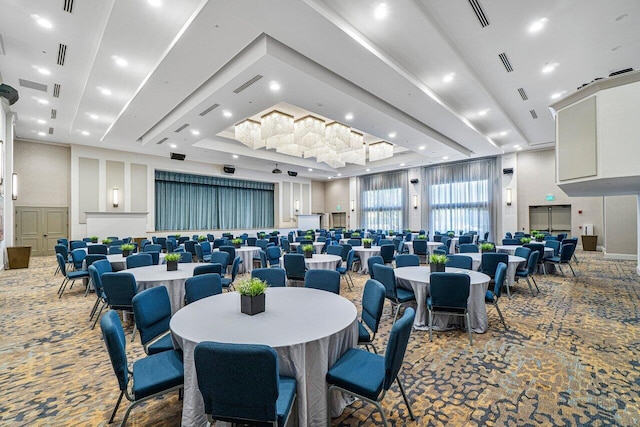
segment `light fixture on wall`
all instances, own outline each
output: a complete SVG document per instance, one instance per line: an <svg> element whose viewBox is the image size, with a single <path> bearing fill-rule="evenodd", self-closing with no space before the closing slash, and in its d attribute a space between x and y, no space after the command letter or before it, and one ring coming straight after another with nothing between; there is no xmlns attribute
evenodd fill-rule
<svg viewBox="0 0 640 427"><path fill-rule="evenodd" d="M114 187L112 191L112 199L113 207L118 207L119 203L119 191L117 187Z"/></svg>
<svg viewBox="0 0 640 427"><path fill-rule="evenodd" d="M350 202L350 208L352 212L355 210L355 202L356 201L352 200Z"/></svg>
<svg viewBox="0 0 640 427"><path fill-rule="evenodd" d="M414 209L417 209L418 207L418 196L417 194L413 196L413 205Z"/></svg>
<svg viewBox="0 0 640 427"><path fill-rule="evenodd" d="M18 196L18 177L17 173L12 173L12 193L11 191L12 196L12 200L17 200Z"/></svg>
<svg viewBox="0 0 640 427"><path fill-rule="evenodd" d="M299 200L295 200L295 211L298 212L299 210Z"/></svg>
<svg viewBox="0 0 640 427"><path fill-rule="evenodd" d="M507 206L511 206L512 204L512 192L511 188L507 188L506 191L506 202Z"/></svg>

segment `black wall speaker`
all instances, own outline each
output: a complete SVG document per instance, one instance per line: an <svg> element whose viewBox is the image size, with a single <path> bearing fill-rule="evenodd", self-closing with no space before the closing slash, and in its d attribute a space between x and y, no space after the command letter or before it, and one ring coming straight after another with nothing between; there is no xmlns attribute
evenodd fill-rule
<svg viewBox="0 0 640 427"><path fill-rule="evenodd" d="M503 170L503 174L513 174L514 171L513 168L504 168Z"/></svg>
<svg viewBox="0 0 640 427"><path fill-rule="evenodd" d="M186 156L185 154L174 153L170 153L170 158L174 160L178 160L183 161L185 160Z"/></svg>
<svg viewBox="0 0 640 427"><path fill-rule="evenodd" d="M411 184L417 184L419 181L419 179L415 178L410 180Z"/></svg>
<svg viewBox="0 0 640 427"><path fill-rule="evenodd" d="M232 165L225 165L224 164L223 169L225 173L233 174L235 171L235 167Z"/></svg>
<svg viewBox="0 0 640 427"><path fill-rule="evenodd" d="M287 172L289 176L295 177L299 174L297 172L293 171L289 171Z"/></svg>
<svg viewBox="0 0 640 427"><path fill-rule="evenodd" d="M8 85L4 84L0 84L0 96L7 99L9 103L9 105L13 105L14 103L18 101L19 98L18 91L16 90L12 87Z"/></svg>

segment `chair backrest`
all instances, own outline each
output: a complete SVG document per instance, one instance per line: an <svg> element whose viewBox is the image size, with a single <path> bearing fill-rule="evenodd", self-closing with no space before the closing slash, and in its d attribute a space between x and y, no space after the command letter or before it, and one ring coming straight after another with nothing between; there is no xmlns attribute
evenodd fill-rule
<svg viewBox="0 0 640 427"><path fill-rule="evenodd" d="M442 245L432 251L433 254L436 255L448 255L448 251L445 249L440 249L443 247Z"/></svg>
<svg viewBox="0 0 640 427"><path fill-rule="evenodd" d="M188 278L185 282L185 301L187 305L193 302L204 298L222 293L222 283L220 274L212 273L205 273L207 274L202 274Z"/></svg>
<svg viewBox="0 0 640 427"><path fill-rule="evenodd" d="M101 276L103 287L109 306L115 309L130 309L132 305L132 301L133 297L136 293L137 289L135 278L132 273L121 272L117 273L111 272L104 272Z"/></svg>
<svg viewBox="0 0 640 427"><path fill-rule="evenodd" d="M436 242L441 242L443 237L440 233L436 232L433 237L433 241Z"/></svg>
<svg viewBox="0 0 640 427"><path fill-rule="evenodd" d="M331 245L327 247L326 253L331 255L342 256L342 254L343 248L339 245Z"/></svg>
<svg viewBox="0 0 640 427"><path fill-rule="evenodd" d="M109 310L100 318L100 323L103 339L109 355L114 372L117 378L120 390L123 391L127 389L127 385L129 381L129 377L128 364L126 352L126 341L123 328L118 315L115 310Z"/></svg>
<svg viewBox="0 0 640 427"><path fill-rule="evenodd" d="M477 253L479 252L479 248L476 244L468 243L464 243L459 245L460 254L461 253Z"/></svg>
<svg viewBox="0 0 640 427"><path fill-rule="evenodd" d="M230 262L229 253L224 251L215 251L217 252L212 252L211 257L211 263L218 263L222 265L224 271L225 269L226 272L226 269Z"/></svg>
<svg viewBox="0 0 640 427"><path fill-rule="evenodd" d="M109 254L122 254L123 252L120 245L111 245L108 250L109 252Z"/></svg>
<svg viewBox="0 0 640 427"><path fill-rule="evenodd" d="M72 251L79 248L85 248L87 247L87 243L83 241L72 240L70 243L70 248Z"/></svg>
<svg viewBox="0 0 640 427"><path fill-rule="evenodd" d="M58 244L54 246L54 250L56 254L61 254L66 261L68 258L68 249L66 245L60 244Z"/></svg>
<svg viewBox="0 0 640 427"><path fill-rule="evenodd" d="M211 243L208 241L203 241L199 243L202 251L202 254L205 256L211 255L212 251Z"/></svg>
<svg viewBox="0 0 640 427"><path fill-rule="evenodd" d="M374 274L373 266L376 264L384 265L384 261L381 256L372 256L368 258L367 263L368 270L370 275L371 279L375 279Z"/></svg>
<svg viewBox="0 0 640 427"><path fill-rule="evenodd" d="M509 255L504 253L486 252L482 254L481 267L481 271L486 274L493 278L495 275L495 273L498 263L502 262L508 264Z"/></svg>
<svg viewBox="0 0 640 427"><path fill-rule="evenodd" d="M143 248L143 252L161 252L162 250L162 246L159 244L148 244Z"/></svg>
<svg viewBox="0 0 640 427"><path fill-rule="evenodd" d="M514 238L513 237L512 233L510 232L506 232L505 234L505 238L510 239Z"/></svg>
<svg viewBox="0 0 640 427"><path fill-rule="evenodd" d="M75 249L71 251L72 260L76 270L81 270L83 266L83 262L87 255L87 252L83 249Z"/></svg>
<svg viewBox="0 0 640 427"><path fill-rule="evenodd" d="M196 243L194 247L196 255L196 259L200 262L204 262L204 256L202 246L198 243Z"/></svg>
<svg viewBox="0 0 640 427"><path fill-rule="evenodd" d="M203 398L205 413L209 414L213 419L275 422L277 416L276 403L279 393L279 370L277 353L270 346L254 344L239 344L208 342L198 343L194 352L194 357L198 386Z"/></svg>
<svg viewBox="0 0 640 427"><path fill-rule="evenodd" d="M232 263L231 274L231 284L234 281L239 271L239 266L242 261L241 257L240 256L236 256L233 261Z"/></svg>
<svg viewBox="0 0 640 427"><path fill-rule="evenodd" d="M222 268L220 264L204 263L206 264L199 265L194 268L193 272L193 276L196 276L204 274L214 273L221 274Z"/></svg>
<svg viewBox="0 0 640 427"><path fill-rule="evenodd" d="M385 354L385 376L383 386L385 390L389 389L395 380L402 365L406 349L413 325L415 317L415 309L408 307L401 318L394 323L390 333Z"/></svg>
<svg viewBox="0 0 640 427"><path fill-rule="evenodd" d="M428 247L427 240L425 239L417 239L413 240L413 248L414 254L421 255L426 255L427 253Z"/></svg>
<svg viewBox="0 0 640 427"><path fill-rule="evenodd" d="M567 234L565 233L559 233L557 236L557 240L561 242L567 237Z"/></svg>
<svg viewBox="0 0 640 427"><path fill-rule="evenodd" d="M502 240L502 245L520 245L521 243L519 239L510 238L506 238Z"/></svg>
<svg viewBox="0 0 640 427"><path fill-rule="evenodd" d="M64 238L61 238L57 239L57 244L60 244L66 246L67 248L69 247L69 243L68 239Z"/></svg>
<svg viewBox="0 0 640 427"><path fill-rule="evenodd" d="M110 244L112 246L120 246L124 244L124 241L116 239L113 239Z"/></svg>
<svg viewBox="0 0 640 427"><path fill-rule="evenodd" d="M56 253L56 257L58 264L59 269L60 267L61 272L65 277L67 276L66 267L67 259L62 256L62 254L58 253Z"/></svg>
<svg viewBox="0 0 640 427"><path fill-rule="evenodd" d="M494 282L494 290L493 292L496 298L500 297L502 287L506 276L507 265L501 262L497 264Z"/></svg>
<svg viewBox="0 0 640 427"><path fill-rule="evenodd" d="M304 255L298 254L284 254L284 267L286 271L286 275L288 279L299 280L305 280L306 265L305 267Z"/></svg>
<svg viewBox="0 0 640 427"><path fill-rule="evenodd" d="M176 250L178 246L177 241L172 238L167 238L166 242L165 243L165 248L167 253L171 253L175 251Z"/></svg>
<svg viewBox="0 0 640 427"><path fill-rule="evenodd" d="M134 296L132 300L134 316L137 328L140 333L141 344L144 346L155 338L169 330L169 324L171 317L171 304L167 288L164 286L156 286L142 291Z"/></svg>
<svg viewBox="0 0 640 427"><path fill-rule="evenodd" d="M291 249L290 247L290 243L288 239L284 237L282 237L280 241L280 246L282 247L282 251L285 253L290 253Z"/></svg>
<svg viewBox="0 0 640 427"><path fill-rule="evenodd" d="M385 244L380 246L380 255L383 259L385 263L389 263L393 261L394 254L395 252L395 248L393 244Z"/></svg>
<svg viewBox="0 0 640 427"><path fill-rule="evenodd" d="M87 253L90 254L102 254L107 255L108 253L108 248L106 245L102 244L95 244L87 247Z"/></svg>
<svg viewBox="0 0 640 427"><path fill-rule="evenodd" d="M131 255L126 258L126 265L128 269L153 265L153 260L152 256L148 253L140 253L135 255Z"/></svg>
<svg viewBox="0 0 640 427"><path fill-rule="evenodd" d="M417 266L421 265L420 264L420 259L418 255L410 254L398 254L400 255L396 255L396 267Z"/></svg>
<svg viewBox="0 0 640 427"><path fill-rule="evenodd" d="M397 237L395 237L392 239L392 243L394 246L394 250L398 252L400 251L400 243L403 241L403 237L401 236Z"/></svg>
<svg viewBox="0 0 640 427"><path fill-rule="evenodd" d="M286 273L285 269L277 267L272 268L261 268L253 269L251 273L251 277L254 278L254 277L266 282L270 287L286 287Z"/></svg>
<svg viewBox="0 0 640 427"><path fill-rule="evenodd" d="M369 328L373 333L377 333L384 305L385 297L385 288L383 284L374 279L368 279L365 284L362 299L362 310L361 319Z"/></svg>
<svg viewBox="0 0 640 427"><path fill-rule="evenodd" d="M140 246L144 251L144 247L149 244L151 244L151 241L147 240L149 239L144 239L140 241Z"/></svg>
<svg viewBox="0 0 640 427"><path fill-rule="evenodd" d="M109 261L105 259L106 260L98 260L91 264L88 268L91 280L93 282L96 292L97 296L101 297L103 293L102 274L108 272L113 272L112 267Z"/></svg>
<svg viewBox="0 0 640 427"><path fill-rule="evenodd" d="M407 242L412 241L412 234L413 233L409 232L405 235L405 241Z"/></svg>
<svg viewBox="0 0 640 427"><path fill-rule="evenodd" d="M440 244L436 249L444 252L445 255L448 255L449 253L449 246L444 244Z"/></svg>
<svg viewBox="0 0 640 427"><path fill-rule="evenodd" d="M247 238L246 242L248 246L256 246L256 243L258 239L255 237L247 237Z"/></svg>
<svg viewBox="0 0 640 427"><path fill-rule="evenodd" d="M545 247L549 247L553 248L554 254L554 256L558 256L561 245L561 242L557 240L546 240L545 243Z"/></svg>
<svg viewBox="0 0 640 427"><path fill-rule="evenodd" d="M540 252L536 250L532 250L529 256L527 266L527 274L534 274L540 256Z"/></svg>
<svg viewBox="0 0 640 427"><path fill-rule="evenodd" d="M256 242L256 246L260 247L262 250L266 251L267 245L270 243L268 239L258 239Z"/></svg>
<svg viewBox="0 0 640 427"><path fill-rule="evenodd" d="M188 240L184 242L186 252L190 252L192 255L193 256L197 256L195 246L198 243L192 240Z"/></svg>
<svg viewBox="0 0 640 427"><path fill-rule="evenodd" d="M470 290L470 276L466 274L439 272L430 274L430 285L431 307L438 309L466 309Z"/></svg>
<svg viewBox="0 0 640 427"><path fill-rule="evenodd" d="M517 247L514 253L515 256L518 256L528 260L529 256L531 252L531 249L526 247Z"/></svg>
<svg viewBox="0 0 640 427"><path fill-rule="evenodd" d="M566 243L561 246L559 254L561 263L565 263L571 260L572 257L575 251L575 245L574 245L570 243Z"/></svg>
<svg viewBox="0 0 640 427"><path fill-rule="evenodd" d="M391 239L387 239L383 238L378 242L379 247L380 246L387 244L392 244L393 246L393 241Z"/></svg>
<svg viewBox="0 0 640 427"><path fill-rule="evenodd" d="M396 301L397 297L395 274L393 268L389 266L378 264L373 265L374 276L375 280L376 280L383 284L385 288L385 296Z"/></svg>
<svg viewBox="0 0 640 427"><path fill-rule="evenodd" d="M152 265L158 265L160 261L160 252L150 251L152 252L143 252L152 256Z"/></svg>
<svg viewBox="0 0 640 427"><path fill-rule="evenodd" d="M191 252L181 252L180 255L179 263L192 263L193 261L193 256Z"/></svg>
<svg viewBox="0 0 640 427"><path fill-rule="evenodd" d="M229 259L232 260L236 257L236 251L234 246L226 245L220 246L219 251L229 252Z"/></svg>
<svg viewBox="0 0 640 427"><path fill-rule="evenodd" d="M340 293L340 273L334 270L329 270L314 269L306 271L304 280L306 288L320 289L338 294Z"/></svg>
<svg viewBox="0 0 640 427"><path fill-rule="evenodd" d="M347 240L347 244L351 246L362 246L362 242L361 239L357 238L352 238Z"/></svg>
<svg viewBox="0 0 640 427"><path fill-rule="evenodd" d="M214 239L213 245L214 249L226 245L227 241L227 239L225 238L217 238L219 239Z"/></svg>
<svg viewBox="0 0 640 427"><path fill-rule="evenodd" d="M459 245L466 244L471 244L473 241L473 235L463 235L459 237Z"/></svg>
<svg viewBox="0 0 640 427"><path fill-rule="evenodd" d="M557 236L547 235L542 239L545 241L553 241L558 240Z"/></svg>
<svg viewBox="0 0 640 427"><path fill-rule="evenodd" d="M275 246L271 246L273 247L268 247L265 253L268 261L270 265L278 265L280 261L281 251L280 247Z"/></svg>
<svg viewBox="0 0 640 427"><path fill-rule="evenodd" d="M533 251L537 251L539 253L538 262L539 263L541 263L543 258L544 258L544 244L542 243L529 243L522 246L529 248Z"/></svg>
<svg viewBox="0 0 640 427"><path fill-rule="evenodd" d="M445 265L447 267L459 268L463 269L472 270L473 260L471 257L463 255L448 255Z"/></svg>
<svg viewBox="0 0 640 427"><path fill-rule="evenodd" d="M348 244L342 244L338 245L342 248L342 251L340 255L342 258L342 260L346 262L347 260L348 253L352 250L352 245Z"/></svg>
<svg viewBox="0 0 640 427"><path fill-rule="evenodd" d="M89 254L85 256L84 262L87 268L93 264L95 262L101 260L107 260L106 255L102 254Z"/></svg>
<svg viewBox="0 0 640 427"><path fill-rule="evenodd" d="M450 238L447 236L442 236L441 240L442 246L443 244L446 248L447 246L447 252L449 247L449 246L451 238Z"/></svg>

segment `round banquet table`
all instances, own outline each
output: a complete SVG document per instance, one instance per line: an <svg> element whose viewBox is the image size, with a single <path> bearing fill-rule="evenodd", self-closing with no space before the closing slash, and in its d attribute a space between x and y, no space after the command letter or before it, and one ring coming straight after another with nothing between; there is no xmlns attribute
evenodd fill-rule
<svg viewBox="0 0 640 427"><path fill-rule="evenodd" d="M506 276L506 285L510 287L514 285L515 273L517 269L520 264L527 261L525 258L511 255L509 255ZM468 256L472 258L473 262L472 270L479 270L481 266L482 253L463 253L462 255Z"/></svg>
<svg viewBox="0 0 640 427"><path fill-rule="evenodd" d="M170 327L174 341L183 351L185 381L182 420L182 426L205 426L207 421L202 398L198 388L193 356L196 345L203 341L262 344L272 346L278 354L280 374L295 377L297 381L297 399L299 426L325 426L327 418L326 377L327 371L348 349L356 346L358 337L357 310L353 303L338 295L321 290L302 288L268 288L266 296L266 311L253 316L240 313L240 295L236 292L229 292L200 300L186 306L172 317ZM338 416L349 402L337 392L331 403L331 416Z"/></svg>
<svg viewBox="0 0 640 427"><path fill-rule="evenodd" d="M186 279L193 276L193 271L196 266L204 264L198 263L179 263L177 271L167 271L166 265L158 265L134 268L122 271L133 274L136 280L138 293L146 289L161 285L167 287L171 303L172 314L176 313L184 304L184 298L185 294L184 285Z"/></svg>
<svg viewBox="0 0 640 427"><path fill-rule="evenodd" d="M514 255L517 248L523 247L520 245L496 245L496 250L500 252L507 253L510 255ZM549 247L544 247L544 258L552 257L553 255L553 248Z"/></svg>
<svg viewBox="0 0 640 427"><path fill-rule="evenodd" d="M368 274L368 259L373 256L377 256L380 255L380 246L373 246L370 248L365 248L362 246L353 247L355 255L359 256L360 260L360 266L359 273Z"/></svg>
<svg viewBox="0 0 640 427"><path fill-rule="evenodd" d="M305 264L307 269L317 269L334 270L341 264L342 260L341 256L326 254L313 254L312 258L305 258ZM280 259L280 266L284 269L284 259L282 256Z"/></svg>
<svg viewBox="0 0 640 427"><path fill-rule="evenodd" d="M120 271L126 269L126 257L123 257L122 254L111 254L107 255L107 259L110 263L114 271ZM159 253L159 264L162 264L162 261L166 255L165 253ZM139 253L144 253L143 251Z"/></svg>
<svg viewBox="0 0 640 427"><path fill-rule="evenodd" d="M421 330L428 330L428 313L426 305L426 300L429 294L430 267L402 267L394 269L397 284L401 287L412 290L415 294L417 302L417 308L413 328ZM471 330L476 333L485 333L488 327L488 321L485 302L485 294L490 277L482 273L475 271L447 267L446 272L469 274L471 281L470 294L468 300L468 308ZM443 330L450 329L452 324L459 324L461 318L457 316L452 316L445 314L436 314L433 321L435 330Z"/></svg>
<svg viewBox="0 0 640 427"><path fill-rule="evenodd" d="M255 246L242 246L235 249L236 255L242 259L242 262L239 266L238 273L250 273L253 269L253 257L259 257L259 252L262 248ZM229 260L229 266L231 266L233 260Z"/></svg>
<svg viewBox="0 0 640 427"><path fill-rule="evenodd" d="M325 244L325 242L313 242L312 244L314 248L314 252L317 254L320 254ZM299 246L301 242L294 242L290 243L291 250L293 251L297 250L298 244Z"/></svg>
<svg viewBox="0 0 640 427"><path fill-rule="evenodd" d="M427 251L429 255L433 253L433 250L443 244L441 242L427 241ZM408 248L410 254L414 254L413 245L413 241L409 241L411 242L405 242L405 246Z"/></svg>

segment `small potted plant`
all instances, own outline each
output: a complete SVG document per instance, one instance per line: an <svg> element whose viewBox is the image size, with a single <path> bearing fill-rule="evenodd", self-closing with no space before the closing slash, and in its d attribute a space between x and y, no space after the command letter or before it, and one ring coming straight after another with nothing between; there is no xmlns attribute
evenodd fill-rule
<svg viewBox="0 0 640 427"><path fill-rule="evenodd" d="M313 252L314 252L314 248L313 245L309 244L307 244L302 246L302 250L305 258L312 258Z"/></svg>
<svg viewBox="0 0 640 427"><path fill-rule="evenodd" d="M388 235L390 236L394 236L394 231L392 230L388 230Z"/></svg>
<svg viewBox="0 0 640 427"><path fill-rule="evenodd" d="M102 243L106 245L110 245L112 243L112 239L111 239L106 238L102 240Z"/></svg>
<svg viewBox="0 0 640 427"><path fill-rule="evenodd" d="M448 233L447 231L447 236L451 238L452 238L456 235L455 234L453 231L449 231Z"/></svg>
<svg viewBox="0 0 640 427"><path fill-rule="evenodd" d="M266 235L266 234L261 232L261 233L258 234L259 239L264 239Z"/></svg>
<svg viewBox="0 0 640 427"><path fill-rule="evenodd" d="M447 255L433 254L429 256L430 270L433 274L433 272L445 272L445 264L447 260Z"/></svg>
<svg viewBox="0 0 640 427"><path fill-rule="evenodd" d="M241 296L241 312L250 315L254 315L265 311L265 292L268 287L267 283L257 278L242 279L235 287Z"/></svg>
<svg viewBox="0 0 640 427"><path fill-rule="evenodd" d="M135 245L133 244L124 244L119 247L122 249L122 253L123 257L127 257L127 256L131 255L131 254L135 248Z"/></svg>
<svg viewBox="0 0 640 427"><path fill-rule="evenodd" d="M523 244L527 244L531 242L531 238L526 237L522 237L520 240L521 243Z"/></svg>
<svg viewBox="0 0 640 427"><path fill-rule="evenodd" d="M494 251L495 246L491 243L483 243L480 245L480 249L482 253L486 252L490 252Z"/></svg>
<svg viewBox="0 0 640 427"><path fill-rule="evenodd" d="M419 235L418 234L417 239L423 240L426 240L427 238L428 237L424 234L423 235Z"/></svg>
<svg viewBox="0 0 640 427"><path fill-rule="evenodd" d="M537 242L542 242L544 239L545 235L541 233L538 233L534 235L533 236Z"/></svg>
<svg viewBox="0 0 640 427"><path fill-rule="evenodd" d="M182 256L178 253L170 253L165 256L165 259L167 267L167 271L176 271L178 268L178 263L181 257Z"/></svg>
<svg viewBox="0 0 640 427"><path fill-rule="evenodd" d="M241 247L242 245L242 239L238 238L236 238L231 241L231 242L236 249Z"/></svg>
<svg viewBox="0 0 640 427"><path fill-rule="evenodd" d="M198 240L199 242L203 242L207 240L207 237L203 235L199 235L198 238Z"/></svg>
<svg viewBox="0 0 640 427"><path fill-rule="evenodd" d="M176 234L174 235L176 240L179 240L181 236L181 234Z"/></svg>
<svg viewBox="0 0 640 427"><path fill-rule="evenodd" d="M351 237L354 238L360 238L361 236L362 235L358 232L353 232L355 233L352 233Z"/></svg>
<svg viewBox="0 0 640 427"><path fill-rule="evenodd" d="M91 236L90 239L91 239L91 243L98 243L98 238L99 240L98 236Z"/></svg>
<svg viewBox="0 0 640 427"><path fill-rule="evenodd" d="M279 235L279 231L277 230L275 230L271 232L272 237L273 236L277 236Z"/></svg>
<svg viewBox="0 0 640 427"><path fill-rule="evenodd" d="M373 240L369 238L363 238L362 241L364 248L371 248Z"/></svg>

